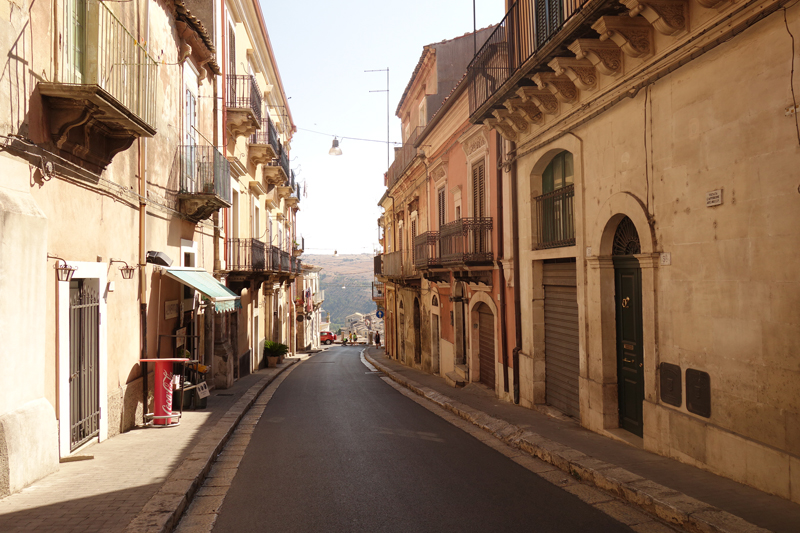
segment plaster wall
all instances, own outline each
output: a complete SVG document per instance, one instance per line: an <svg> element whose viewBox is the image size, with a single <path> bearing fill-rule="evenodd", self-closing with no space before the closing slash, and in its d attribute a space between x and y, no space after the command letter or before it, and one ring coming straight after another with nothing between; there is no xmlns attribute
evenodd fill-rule
<svg viewBox="0 0 800 533"><path fill-rule="evenodd" d="M613 268L610 264L611 238L622 214L633 219L642 242L643 296L645 387L643 446L799 502L800 486L789 474L800 453L800 389L794 385L800 380L800 270L796 251L800 242L800 196L797 191L798 140L794 122L783 114L792 103L787 62L776 51L791 46L781 12L770 16L574 130L518 160L521 205L519 225L522 249L523 347L521 392L526 404L538 403L535 324L535 261L552 256L533 250L532 197L536 196L536 176L557 150L570 149L576 160L576 248L562 253L578 259L578 296L581 321L581 417L583 425L603 433L617 426ZM711 381L711 416L706 418L687 411L685 384L679 408L661 402L658 379L662 361L709 373ZM706 208L706 193L722 189L723 205ZM800 33L798 14L788 11L789 29Z"/></svg>

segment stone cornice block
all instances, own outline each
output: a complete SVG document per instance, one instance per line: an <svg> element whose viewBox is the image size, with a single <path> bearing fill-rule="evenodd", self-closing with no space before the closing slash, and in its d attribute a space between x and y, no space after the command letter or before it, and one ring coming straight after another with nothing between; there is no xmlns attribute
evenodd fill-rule
<svg viewBox="0 0 800 533"><path fill-rule="evenodd" d="M556 57L547 64L554 70L556 75L566 75L578 89L585 90L591 90L597 85L597 74L596 69L589 59L583 59L560 57Z"/></svg>
<svg viewBox="0 0 800 533"><path fill-rule="evenodd" d="M536 105L531 102L525 102L521 97L513 97L515 98L510 98L504 102L504 106L512 113L520 113L530 122L538 125L542 123L544 118L542 113Z"/></svg>
<svg viewBox="0 0 800 533"><path fill-rule="evenodd" d="M578 92L574 83L565 75L559 75L554 73L540 72L533 75L531 78L537 85L541 89L550 91L559 101L566 103L574 102L578 96Z"/></svg>
<svg viewBox="0 0 800 533"><path fill-rule="evenodd" d="M577 59L587 59L597 70L603 74L611 76L616 76L622 72L622 51L614 42L597 39L576 39L568 48L575 54Z"/></svg>
<svg viewBox="0 0 800 533"><path fill-rule="evenodd" d="M524 102L533 102L544 114L554 115L559 112L559 106L557 98L548 90L544 90L531 87L521 87L517 90L517 94Z"/></svg>
<svg viewBox="0 0 800 533"><path fill-rule="evenodd" d="M637 58L645 57L653 53L653 44L652 27L648 21L640 17L602 16L592 25L592 29L598 32L601 41L611 40L627 55Z"/></svg>
<svg viewBox="0 0 800 533"><path fill-rule="evenodd" d="M629 16L633 17L640 15L650 23L656 30L665 35L676 35L688 29L688 0L620 0L626 7L630 9Z"/></svg>
<svg viewBox="0 0 800 533"><path fill-rule="evenodd" d="M488 127L495 130L504 138L509 141L513 141L514 142L518 140L518 136L515 130L504 121L499 120L495 118L496 119L485 119L484 124Z"/></svg>
<svg viewBox="0 0 800 533"><path fill-rule="evenodd" d="M518 114L512 113L506 109L493 110L493 115L499 120L505 121L508 124L516 131L519 133L525 133L528 129L529 125L528 121Z"/></svg>

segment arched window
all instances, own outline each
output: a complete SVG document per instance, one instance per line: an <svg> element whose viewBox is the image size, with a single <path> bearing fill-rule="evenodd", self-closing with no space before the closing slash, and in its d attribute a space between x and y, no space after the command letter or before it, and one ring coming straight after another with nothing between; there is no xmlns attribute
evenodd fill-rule
<svg viewBox="0 0 800 533"><path fill-rule="evenodd" d="M438 307L438 299L436 295L433 295L432 298L432 304L431 302L432 307Z"/></svg>
<svg viewBox="0 0 800 533"><path fill-rule="evenodd" d="M542 188L543 194L535 199L538 231L537 248L542 249L569 246L575 245L574 208L574 174L573 155L567 151L562 151L553 158L542 174Z"/></svg>

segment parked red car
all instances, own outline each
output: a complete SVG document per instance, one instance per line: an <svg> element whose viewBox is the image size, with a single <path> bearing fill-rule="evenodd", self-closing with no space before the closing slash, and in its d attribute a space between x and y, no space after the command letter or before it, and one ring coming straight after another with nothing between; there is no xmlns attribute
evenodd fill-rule
<svg viewBox="0 0 800 533"><path fill-rule="evenodd" d="M337 339L337 336L328 331L325 331L320 333L320 340L322 344L330 345L331 344Z"/></svg>

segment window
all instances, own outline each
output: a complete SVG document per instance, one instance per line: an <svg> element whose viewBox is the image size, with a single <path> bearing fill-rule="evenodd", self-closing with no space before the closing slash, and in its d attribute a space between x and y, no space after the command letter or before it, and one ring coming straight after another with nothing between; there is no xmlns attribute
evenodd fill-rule
<svg viewBox="0 0 800 533"><path fill-rule="evenodd" d="M473 165L472 170L473 217L486 217L486 207L485 172L485 161L481 160Z"/></svg>
<svg viewBox="0 0 800 533"><path fill-rule="evenodd" d="M64 5L65 13L64 41L65 81L73 83L82 83L86 43L86 0L67 0Z"/></svg>
<svg viewBox="0 0 800 533"><path fill-rule="evenodd" d="M573 157L570 152L564 151L556 155L543 172L542 177L542 188L543 194L535 199L538 224L538 248L550 248L575 245L574 214L574 172Z"/></svg>
<svg viewBox="0 0 800 533"><path fill-rule="evenodd" d="M446 222L446 202L445 187L440 187L437 192L438 202L438 226L441 228Z"/></svg>
<svg viewBox="0 0 800 533"><path fill-rule="evenodd" d="M427 126L427 101L424 97L419 107L419 125L421 128Z"/></svg>
<svg viewBox="0 0 800 533"><path fill-rule="evenodd" d="M233 24L229 23L228 28L228 75L236 75L236 58L235 51L236 45L235 30Z"/></svg>
<svg viewBox="0 0 800 533"><path fill-rule="evenodd" d="M536 18L536 41L538 47L544 43L560 28L563 21L562 6L561 0L536 0L535 4Z"/></svg>

